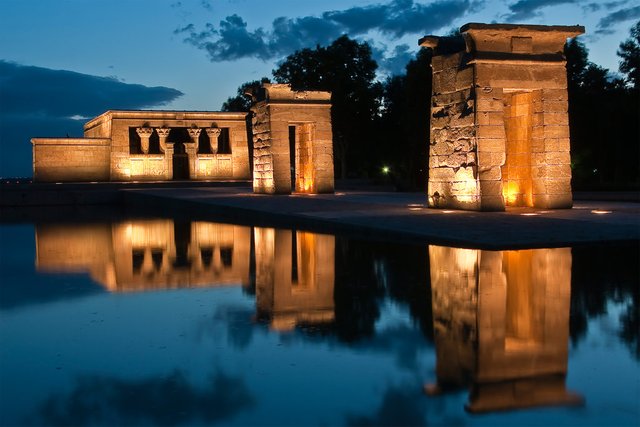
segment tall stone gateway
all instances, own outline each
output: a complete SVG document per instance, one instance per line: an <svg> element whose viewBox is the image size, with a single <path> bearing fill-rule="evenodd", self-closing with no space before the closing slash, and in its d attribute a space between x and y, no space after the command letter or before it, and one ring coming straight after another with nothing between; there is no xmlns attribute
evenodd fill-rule
<svg viewBox="0 0 640 427"><path fill-rule="evenodd" d="M426 36L419 41L421 46L433 49L434 55L432 60L433 86L431 109L431 131L428 192L429 207L473 210L504 210L506 206L526 206L540 208L570 208L572 204L566 61L562 52L567 39L584 33L583 26L554 26L469 23L460 28L462 36L452 37Z"/></svg>
<svg viewBox="0 0 640 427"><path fill-rule="evenodd" d="M334 192L333 148L330 109L330 92L308 91L293 91L289 85L281 84L264 84L255 96L256 102L252 108L253 115L253 157L254 161L253 188L255 193L278 194L287 194L294 192L315 194Z"/></svg>

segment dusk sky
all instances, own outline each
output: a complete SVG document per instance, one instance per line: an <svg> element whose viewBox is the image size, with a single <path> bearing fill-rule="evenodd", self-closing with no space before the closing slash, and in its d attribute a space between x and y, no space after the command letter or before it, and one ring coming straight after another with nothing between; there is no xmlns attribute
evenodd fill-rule
<svg viewBox="0 0 640 427"><path fill-rule="evenodd" d="M0 176L31 176L31 136L81 136L84 121L109 109L150 109L219 110L226 97L234 95L239 84L267 76L284 57L298 49L328 44L342 34L371 43L379 66L379 79L401 71L418 49L417 40L427 34L444 34L468 22L500 22L557 25L585 25L587 34L581 37L589 50L589 59L615 73L618 68L617 47L629 35L629 29L640 17L640 0L330 0L318 1L296 0L58 0L0 0Z"/></svg>

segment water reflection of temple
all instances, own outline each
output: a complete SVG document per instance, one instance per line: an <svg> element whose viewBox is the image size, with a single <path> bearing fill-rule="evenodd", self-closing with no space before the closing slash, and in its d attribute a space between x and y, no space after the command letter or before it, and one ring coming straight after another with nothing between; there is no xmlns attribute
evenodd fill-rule
<svg viewBox="0 0 640 427"><path fill-rule="evenodd" d="M334 317L335 236L324 235L307 232L255 227L255 233L257 310L259 316L270 319L271 325L275 330L289 330L300 324L315 324L331 322Z"/></svg>
<svg viewBox="0 0 640 427"><path fill-rule="evenodd" d="M448 389L471 386L467 409L472 412L507 410L534 406L578 404L583 400L577 395L565 389L568 352L571 268L571 249L567 248L511 251L491 251L429 246L435 343L437 351L437 384L425 386L427 393L435 394Z"/></svg>
<svg viewBox="0 0 640 427"><path fill-rule="evenodd" d="M257 312L259 317L268 319L275 330L289 330L300 324L314 324L331 322L334 318L335 237L306 232L266 228L258 228L198 221L176 221L169 219L128 221L110 224L45 224L36 226L36 266L39 271L87 273L109 291L115 292L194 287L237 285L251 288L250 277L251 262L255 262L255 280ZM255 244L254 260L252 260L252 244Z"/></svg>
<svg viewBox="0 0 640 427"><path fill-rule="evenodd" d="M129 221L111 224L65 225L37 225L36 230L36 265L39 271L88 272L93 279L111 291L139 291L143 290L239 284L245 286L249 284L250 239L252 231L247 227L206 222L184 222L163 219Z"/></svg>

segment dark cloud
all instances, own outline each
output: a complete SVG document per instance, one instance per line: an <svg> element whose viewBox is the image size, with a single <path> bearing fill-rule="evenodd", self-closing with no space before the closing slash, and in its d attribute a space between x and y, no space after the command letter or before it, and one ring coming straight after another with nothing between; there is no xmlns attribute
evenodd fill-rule
<svg viewBox="0 0 640 427"><path fill-rule="evenodd" d="M613 9L627 4L629 0L619 0L621 1L616 1L601 3L589 3L583 6L582 8L584 12L589 13L597 12L603 8L608 9Z"/></svg>
<svg viewBox="0 0 640 427"><path fill-rule="evenodd" d="M640 6L634 6L627 8L618 10L607 15L600 19L597 26L596 34L610 34L614 32L614 26L618 23L631 20L640 19Z"/></svg>
<svg viewBox="0 0 640 427"><path fill-rule="evenodd" d="M379 69L389 75L398 75L406 73L406 67L409 61L415 58L415 52L408 44L402 44L396 46L392 52L384 57L377 61L379 65Z"/></svg>
<svg viewBox="0 0 640 427"><path fill-rule="evenodd" d="M27 66L0 60L0 148L4 154L0 158L0 176L9 177L21 177L30 176L32 171L30 138L40 136L63 137L68 135L73 137L82 136L85 118L90 118L110 109L138 109L162 106L180 97L183 92L167 87L149 87L142 85L124 83L113 77L102 77L63 70L55 70L33 66Z"/></svg>
<svg viewBox="0 0 640 427"><path fill-rule="evenodd" d="M212 61L228 61L251 57L266 60L284 56L305 47L313 47L317 44L325 45L344 34L354 37L361 36L373 31L379 32L396 39L408 34L425 34L444 27L450 26L454 20L475 9L482 2L469 0L439 0L425 4L419 3L414 0L392 0L385 3L346 9L338 11L326 11L319 16L309 16L294 18L281 17L274 20L270 29L259 28L251 30L243 19L237 15L228 16L216 26L209 24L200 32L191 24L176 30L175 34L186 34L186 42L206 51Z"/></svg>
<svg viewBox="0 0 640 427"><path fill-rule="evenodd" d="M508 22L519 22L540 16L540 9L547 7L564 4L577 3L578 0L520 0L508 6L510 13L501 17Z"/></svg>
<svg viewBox="0 0 640 427"><path fill-rule="evenodd" d="M0 97L3 101L0 114L4 115L23 114L40 114L50 117L93 116L101 113L108 109L135 109L163 105L181 96L183 92L167 87L149 87L142 85L124 83L112 77L101 77L63 70L55 70L39 67L22 65L0 60Z"/></svg>
<svg viewBox="0 0 640 427"><path fill-rule="evenodd" d="M255 400L242 380L218 373L211 377L204 388L195 387L187 381L186 375L179 371L174 371L169 376L130 381L113 378L92 376L79 378L74 387L68 395L53 395L41 405L39 414L40 421L47 425L182 425L188 423L203 424L207 425L222 422L254 404Z"/></svg>

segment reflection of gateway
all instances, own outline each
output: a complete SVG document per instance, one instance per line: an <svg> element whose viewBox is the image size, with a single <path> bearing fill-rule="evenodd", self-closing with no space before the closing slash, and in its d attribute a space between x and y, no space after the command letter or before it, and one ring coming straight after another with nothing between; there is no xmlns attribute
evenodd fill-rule
<svg viewBox="0 0 640 427"><path fill-rule="evenodd" d="M334 321L334 282L335 236L323 235L305 232L255 227L255 233L257 309L259 316L270 318L272 328L279 330L288 330L294 328L297 324L308 323L316 324Z"/></svg>
<svg viewBox="0 0 640 427"><path fill-rule="evenodd" d="M571 269L571 252L570 248L511 251L500 252L429 246L435 339L437 354L437 384L424 387L428 394L436 394L442 390L472 384L467 410L471 412L483 412L546 405L573 405L582 403L581 397L565 389L565 379L567 371Z"/></svg>

